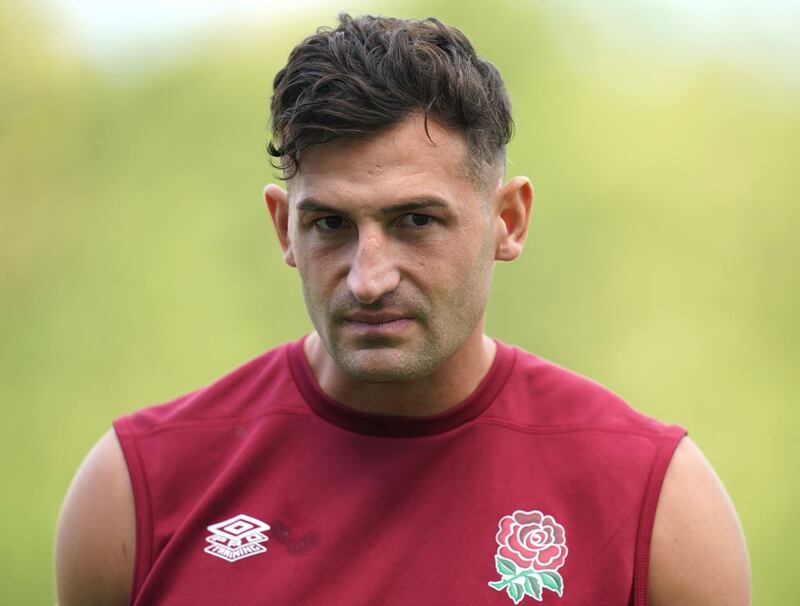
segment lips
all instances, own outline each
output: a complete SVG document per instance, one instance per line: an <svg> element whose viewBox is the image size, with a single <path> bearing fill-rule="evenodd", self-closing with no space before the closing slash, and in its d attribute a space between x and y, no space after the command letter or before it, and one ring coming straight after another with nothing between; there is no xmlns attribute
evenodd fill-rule
<svg viewBox="0 0 800 606"><path fill-rule="evenodd" d="M358 310L345 315L342 324L343 329L359 339L380 340L401 338L414 325L415 321L410 315L388 311L380 311Z"/></svg>
<svg viewBox="0 0 800 606"><path fill-rule="evenodd" d="M362 310L348 314L344 319L349 322L373 325L389 324L395 322L405 320L411 320L410 316L398 313L382 311L371 312Z"/></svg>

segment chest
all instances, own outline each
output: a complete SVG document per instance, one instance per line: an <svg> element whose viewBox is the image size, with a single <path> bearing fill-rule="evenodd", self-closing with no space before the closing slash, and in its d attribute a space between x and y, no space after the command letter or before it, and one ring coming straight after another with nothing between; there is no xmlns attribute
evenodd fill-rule
<svg viewBox="0 0 800 606"><path fill-rule="evenodd" d="M649 448L635 440L620 448L620 436L590 431L532 434L490 426L466 428L448 435L412 440L388 440L337 432L304 436L301 426L249 431L243 440L234 433L216 436L218 441L231 440L231 448L179 453L151 479L153 524L151 562L136 604L498 604L627 604L631 588L640 513L651 460Z"/></svg>

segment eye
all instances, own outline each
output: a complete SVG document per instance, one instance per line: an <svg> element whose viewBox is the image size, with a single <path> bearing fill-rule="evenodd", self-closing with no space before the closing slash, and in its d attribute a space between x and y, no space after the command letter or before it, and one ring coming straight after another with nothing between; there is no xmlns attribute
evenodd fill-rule
<svg viewBox="0 0 800 606"><path fill-rule="evenodd" d="M397 224L404 227L422 228L434 222L434 217L428 215L420 214L410 213L402 216L399 220Z"/></svg>
<svg viewBox="0 0 800 606"><path fill-rule="evenodd" d="M326 216L316 220L313 224L320 230L329 232L332 231L336 231L346 227L347 223L346 219L340 216L334 215Z"/></svg>

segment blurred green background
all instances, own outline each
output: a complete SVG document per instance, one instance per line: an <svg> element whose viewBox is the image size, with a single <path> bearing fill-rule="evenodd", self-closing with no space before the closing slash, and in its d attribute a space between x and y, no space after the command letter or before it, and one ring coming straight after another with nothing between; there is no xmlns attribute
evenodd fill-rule
<svg viewBox="0 0 800 606"><path fill-rule="evenodd" d="M0 8L0 395L3 413L0 455L5 462L0 525L0 602L7 604L53 604L52 540L60 503L77 465L114 417L203 385L265 349L309 330L296 275L283 264L261 198L261 186L274 178L264 150L271 80L294 44L320 24L332 24L339 9L417 17L433 15L462 28L504 74L514 105L518 131L510 150L510 173L531 175L537 192L532 231L523 260L498 267L487 321L490 332L611 386L641 411L686 426L727 485L741 517L749 545L757 604L800 604L796 575L798 527L798 365L800 134L800 20L796 11L775 15L786 40L757 29L758 19L691 15L648 3L530 2L499 0L477 9L456 1L356 3L341 6L301 3L302 10L210 21L192 33L107 54L86 49L61 14L42 3L2 0Z"/></svg>

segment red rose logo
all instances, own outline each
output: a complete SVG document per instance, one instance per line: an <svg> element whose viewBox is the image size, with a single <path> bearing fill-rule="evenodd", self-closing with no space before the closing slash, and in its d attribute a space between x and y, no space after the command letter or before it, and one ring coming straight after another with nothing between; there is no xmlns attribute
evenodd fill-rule
<svg viewBox="0 0 800 606"><path fill-rule="evenodd" d="M513 561L520 569L532 569L536 571L557 570L563 566L568 552L565 540L565 530L552 516L543 514L539 511L527 511L517 510L511 515L504 516L500 521L496 539L499 546L498 555Z"/></svg>
<svg viewBox="0 0 800 606"><path fill-rule="evenodd" d="M545 590L552 591L560 597L564 594L564 579L558 571L564 564L568 551L565 539L565 529L550 515L546 515L537 510L529 511L517 510L513 514L502 517L499 522L499 529L496 536L498 547L495 557L495 567L500 576L499 580L487 582L490 588L506 593L516 606L527 596L537 601L543 600Z"/></svg>

